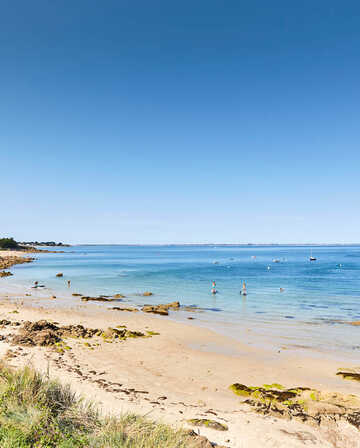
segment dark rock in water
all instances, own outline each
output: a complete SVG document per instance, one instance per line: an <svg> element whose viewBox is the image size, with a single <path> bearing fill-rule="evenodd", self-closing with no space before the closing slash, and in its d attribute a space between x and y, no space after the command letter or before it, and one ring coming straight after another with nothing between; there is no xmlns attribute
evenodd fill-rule
<svg viewBox="0 0 360 448"><path fill-rule="evenodd" d="M95 297L83 296L82 298L81 296L81 301L87 302L90 301L107 302L111 302L115 300L113 299L101 296L97 297Z"/></svg>
<svg viewBox="0 0 360 448"><path fill-rule="evenodd" d="M151 296L154 294L151 292L147 291L142 294L144 296Z"/></svg>
<svg viewBox="0 0 360 448"><path fill-rule="evenodd" d="M162 315L167 315L169 314L167 309L162 307L158 305L153 306L151 305L144 305L141 310L142 311L148 313L150 313Z"/></svg>
<svg viewBox="0 0 360 448"><path fill-rule="evenodd" d="M168 315L168 313L169 309L176 310L180 309L180 303L177 301L166 304L152 305L144 305L142 309L143 312L156 314L163 315Z"/></svg>
<svg viewBox="0 0 360 448"><path fill-rule="evenodd" d="M14 275L10 272L8 271L3 271L1 272L0 273L0 278L2 277L6 277Z"/></svg>
<svg viewBox="0 0 360 448"><path fill-rule="evenodd" d="M57 272L56 277L63 277L63 273L58 273Z"/></svg>
<svg viewBox="0 0 360 448"><path fill-rule="evenodd" d="M80 297L84 295L83 294L77 293L72 293L72 296L76 297Z"/></svg>
<svg viewBox="0 0 360 448"><path fill-rule="evenodd" d="M109 309L114 310L123 311L132 312L138 312L139 310L135 308L118 307L113 307Z"/></svg>
<svg viewBox="0 0 360 448"><path fill-rule="evenodd" d="M125 296L121 294L115 294L113 297L116 299L120 299L125 298Z"/></svg>
<svg viewBox="0 0 360 448"><path fill-rule="evenodd" d="M227 425L218 422L213 420L203 419L191 419L186 421L193 426L202 426L213 429L221 431L227 431L228 429Z"/></svg>

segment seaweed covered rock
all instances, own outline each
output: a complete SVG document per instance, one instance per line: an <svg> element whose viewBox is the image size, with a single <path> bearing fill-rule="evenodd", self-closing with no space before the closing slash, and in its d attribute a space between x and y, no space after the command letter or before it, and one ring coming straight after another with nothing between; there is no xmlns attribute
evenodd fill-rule
<svg viewBox="0 0 360 448"><path fill-rule="evenodd" d="M360 372L352 371L340 371L335 375L340 376L341 376L345 379L353 380L358 381L360 382Z"/></svg>
<svg viewBox="0 0 360 448"><path fill-rule="evenodd" d="M204 419L191 419L186 421L190 424L194 426L201 427L201 426L213 429L220 431L226 431L228 430L228 426L214 420Z"/></svg>
<svg viewBox="0 0 360 448"><path fill-rule="evenodd" d="M168 315L169 313L169 309L176 310L180 309L180 303L177 301L166 304L150 305L145 305L142 307L142 311L148 313L150 313L162 315Z"/></svg>
<svg viewBox="0 0 360 448"><path fill-rule="evenodd" d="M123 329L109 327L109 328L102 332L102 337L106 339L125 339L130 338L145 337L145 334L141 332L128 330L125 328L121 328Z"/></svg>
<svg viewBox="0 0 360 448"><path fill-rule="evenodd" d="M0 272L0 277L6 277L14 275L10 272L8 271L7 271L4 271Z"/></svg>
<svg viewBox="0 0 360 448"><path fill-rule="evenodd" d="M244 398L244 402L254 408L256 412L266 415L273 415L279 417L284 417L290 419L294 418L306 422L317 425L330 419L336 421L340 419L346 421L360 430L360 399L354 395L347 395L331 392L323 392L305 387L298 387L287 389L278 384L265 385L258 387L247 386L239 383L234 383L229 388L237 395Z"/></svg>

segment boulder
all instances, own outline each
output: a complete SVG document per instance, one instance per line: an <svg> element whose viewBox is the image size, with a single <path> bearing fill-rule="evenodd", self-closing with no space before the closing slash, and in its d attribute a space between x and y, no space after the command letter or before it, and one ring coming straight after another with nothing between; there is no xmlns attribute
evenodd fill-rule
<svg viewBox="0 0 360 448"><path fill-rule="evenodd" d="M58 273L57 272L56 277L63 277L63 273Z"/></svg>
<svg viewBox="0 0 360 448"><path fill-rule="evenodd" d="M169 314L167 309L162 307L159 305L151 306L153 305L144 305L141 310L144 312L149 313L157 314L162 315L167 315Z"/></svg>

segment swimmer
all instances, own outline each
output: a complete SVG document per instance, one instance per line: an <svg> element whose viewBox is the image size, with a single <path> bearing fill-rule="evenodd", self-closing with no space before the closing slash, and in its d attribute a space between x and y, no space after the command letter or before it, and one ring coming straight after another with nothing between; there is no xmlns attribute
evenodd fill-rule
<svg viewBox="0 0 360 448"><path fill-rule="evenodd" d="M70 288L71 282L69 279L67 282L68 286L68 288Z"/></svg>
<svg viewBox="0 0 360 448"><path fill-rule="evenodd" d="M284 292L284 288L281 288L280 286L280 292Z"/></svg>

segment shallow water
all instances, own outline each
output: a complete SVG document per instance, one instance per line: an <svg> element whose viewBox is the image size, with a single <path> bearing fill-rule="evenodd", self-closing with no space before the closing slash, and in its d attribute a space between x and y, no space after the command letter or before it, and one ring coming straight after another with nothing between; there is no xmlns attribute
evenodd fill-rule
<svg viewBox="0 0 360 448"><path fill-rule="evenodd" d="M37 262L13 267L14 276L1 279L1 290L16 291L18 287L30 289L35 279L46 285L47 289L39 293L48 296L53 293L66 296L66 303L79 303L79 298L70 296L73 291L89 295L123 293L133 304L160 303L177 300L186 305L195 305L205 309L205 313L172 313L172 318L184 320L191 315L197 319L190 323L210 327L241 340L251 340L278 347L287 346L309 347L317 350L348 353L354 360L358 357L360 342L360 328L339 324L338 321L360 320L360 246L313 247L312 251L317 261L309 262L310 248L292 246L78 246L62 249L66 253L50 254L36 254ZM248 296L240 296L241 285L246 280ZM211 281L216 280L218 294L211 295ZM150 297L135 295L147 290L155 294ZM55 278L56 272L64 272L64 278ZM71 290L66 285L67 279L71 279ZM272 259L279 259L280 263L274 263Z"/></svg>

